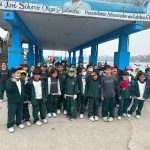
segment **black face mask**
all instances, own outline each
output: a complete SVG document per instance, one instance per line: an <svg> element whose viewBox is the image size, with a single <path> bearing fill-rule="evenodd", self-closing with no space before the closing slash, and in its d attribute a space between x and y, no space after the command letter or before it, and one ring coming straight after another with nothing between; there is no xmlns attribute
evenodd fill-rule
<svg viewBox="0 0 150 150"><path fill-rule="evenodd" d="M142 81L139 80L140 83L144 83L145 81L146 80Z"/></svg>

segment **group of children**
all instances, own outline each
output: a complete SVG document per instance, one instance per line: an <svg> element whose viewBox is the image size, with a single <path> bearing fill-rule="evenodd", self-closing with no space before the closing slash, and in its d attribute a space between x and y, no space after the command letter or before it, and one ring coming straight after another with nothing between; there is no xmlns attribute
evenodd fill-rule
<svg viewBox="0 0 150 150"><path fill-rule="evenodd" d="M7 80L6 85L6 91L8 99L8 118L7 127L10 133L15 132L14 125L15 123L21 129L25 127L22 121L24 121L27 126L31 126L30 119L30 115L28 105L30 101L32 105L32 113L35 124L39 126L48 122L46 118L55 117L63 111L64 115L65 115L71 120L76 119L79 112L79 118L83 119L85 115L86 106L88 109L88 117L90 121L99 121L99 107L102 103L102 117L104 121L109 122L113 121L115 117L115 111L116 105L119 105L117 118L120 120L124 117L130 118L134 111L136 110L136 118L139 120L145 100L150 97L150 85L146 78L146 74L141 71L139 71L136 77L132 77L132 68L129 66L123 71L119 74L117 68L106 65L102 68L99 68L95 66L89 65L85 69L81 63L78 68L73 64L65 71L66 66L62 63L57 63L54 68L53 66L47 68L46 63L41 66L32 66L29 72L26 66L15 68L17 67L13 67L10 71L11 78ZM133 104L131 103L133 100Z"/></svg>

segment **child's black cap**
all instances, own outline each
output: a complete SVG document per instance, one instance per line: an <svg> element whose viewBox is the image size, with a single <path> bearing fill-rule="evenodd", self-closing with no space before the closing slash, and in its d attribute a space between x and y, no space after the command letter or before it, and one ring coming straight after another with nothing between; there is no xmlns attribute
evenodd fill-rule
<svg viewBox="0 0 150 150"><path fill-rule="evenodd" d="M41 75L41 69L39 68L35 68L33 71L33 75Z"/></svg>
<svg viewBox="0 0 150 150"><path fill-rule="evenodd" d="M16 72L18 72L16 71L23 69L20 67L12 67L10 70L10 74L12 74Z"/></svg>

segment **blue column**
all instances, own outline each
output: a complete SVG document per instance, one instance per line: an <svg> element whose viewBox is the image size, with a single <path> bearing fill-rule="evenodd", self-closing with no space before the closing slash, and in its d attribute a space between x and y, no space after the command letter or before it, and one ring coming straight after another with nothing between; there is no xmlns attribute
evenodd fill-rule
<svg viewBox="0 0 150 150"><path fill-rule="evenodd" d="M20 27L12 26L12 47L9 47L8 50L8 68L10 68L14 66L19 66L20 64L20 62L24 61L24 55L23 50L21 46L21 32L19 28Z"/></svg>
<svg viewBox="0 0 150 150"><path fill-rule="evenodd" d="M68 65L72 64L71 63L71 52L67 52L69 53L68 61Z"/></svg>
<svg viewBox="0 0 150 150"><path fill-rule="evenodd" d="M42 60L42 51L43 50L39 49L39 62L43 61Z"/></svg>
<svg viewBox="0 0 150 150"><path fill-rule="evenodd" d="M35 64L36 66L39 62L39 50L37 45L35 45Z"/></svg>
<svg viewBox="0 0 150 150"><path fill-rule="evenodd" d="M43 64L44 61L43 50L41 48L41 61Z"/></svg>
<svg viewBox="0 0 150 150"><path fill-rule="evenodd" d="M122 70L127 66L129 65L130 59L130 52L128 51L129 45L129 36L127 35L121 35L119 38L119 45L118 52L115 52L114 57L114 65L118 66L118 68Z"/></svg>
<svg viewBox="0 0 150 150"><path fill-rule="evenodd" d="M72 64L76 64L76 51L74 51L73 54Z"/></svg>
<svg viewBox="0 0 150 150"><path fill-rule="evenodd" d="M39 49L39 62L43 63L44 61L43 50L41 49Z"/></svg>
<svg viewBox="0 0 150 150"><path fill-rule="evenodd" d="M30 67L35 64L34 56L33 47L33 42L31 41L29 41L29 46L27 56L27 63L29 67Z"/></svg>
<svg viewBox="0 0 150 150"><path fill-rule="evenodd" d="M91 52L90 61L89 62L94 65L97 65L97 54L98 46L95 44L94 43L91 47Z"/></svg>
<svg viewBox="0 0 150 150"><path fill-rule="evenodd" d="M79 55L78 65L80 63L83 63L84 59L83 54L83 49L81 47Z"/></svg>

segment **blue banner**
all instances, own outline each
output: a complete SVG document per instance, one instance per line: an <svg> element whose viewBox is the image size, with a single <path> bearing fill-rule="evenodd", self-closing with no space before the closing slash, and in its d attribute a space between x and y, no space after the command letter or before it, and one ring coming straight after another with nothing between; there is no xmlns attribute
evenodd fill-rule
<svg viewBox="0 0 150 150"><path fill-rule="evenodd" d="M33 12L38 13L36 12L43 13L51 14L68 15L72 15L88 17L96 17L112 19L117 19L135 21L150 21L150 0L106 0L56 0L6 0L8 1L0 0L0 10L13 10L18 11Z"/></svg>
<svg viewBox="0 0 150 150"><path fill-rule="evenodd" d="M145 14L150 12L150 0L6 0L9 1L13 1L29 3L39 4L51 6L62 7L65 9L74 9L87 10L104 11L120 12L135 13L145 13ZM5 0L0 0L0 1L4 1Z"/></svg>

